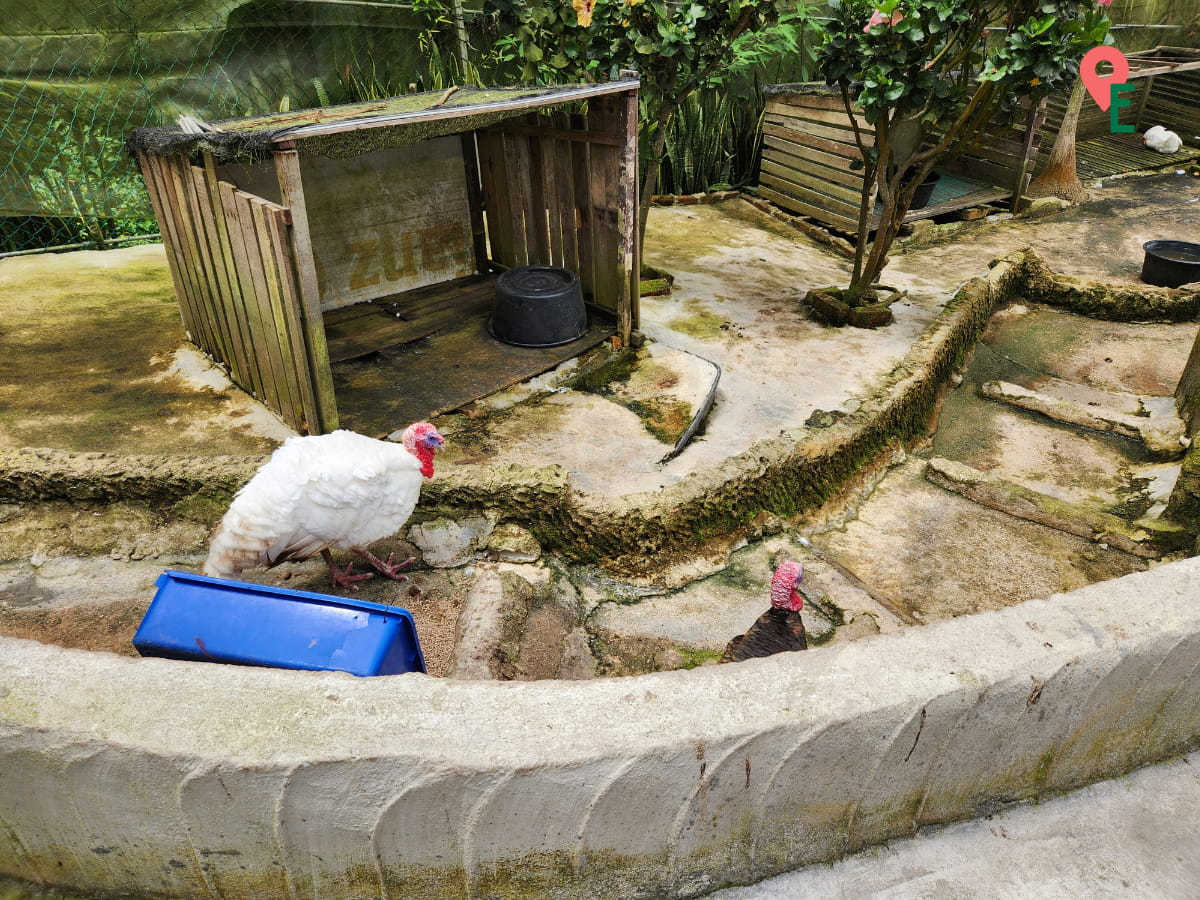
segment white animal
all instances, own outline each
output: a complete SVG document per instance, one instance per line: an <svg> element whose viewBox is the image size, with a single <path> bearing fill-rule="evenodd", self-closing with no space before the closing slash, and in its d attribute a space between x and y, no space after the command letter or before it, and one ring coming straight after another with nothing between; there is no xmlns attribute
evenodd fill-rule
<svg viewBox="0 0 1200 900"><path fill-rule="evenodd" d="M210 541L210 551L201 573L215 577L232 578L245 569L307 558L320 553L329 568L334 585L346 588L372 574L351 575L352 562L340 571L334 562L329 548L351 550L385 576L404 581L399 572L414 560L382 562L367 550L368 545L395 534L408 519L417 503L423 479L433 476L433 458L445 441L430 423L411 424L403 433L401 443L378 440L341 429L325 435L289 438L238 492Z"/></svg>
<svg viewBox="0 0 1200 900"><path fill-rule="evenodd" d="M1157 125L1150 128L1144 133L1143 140L1146 146L1161 153L1170 154L1179 152L1183 143L1180 137L1174 132Z"/></svg>

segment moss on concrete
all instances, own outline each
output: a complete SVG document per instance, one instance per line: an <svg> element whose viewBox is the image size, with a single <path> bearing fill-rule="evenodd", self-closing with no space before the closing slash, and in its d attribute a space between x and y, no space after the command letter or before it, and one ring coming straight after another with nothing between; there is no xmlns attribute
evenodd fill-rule
<svg viewBox="0 0 1200 900"><path fill-rule="evenodd" d="M1200 311L1200 291L1144 286L1117 285L1083 280L1052 271L1042 258L1032 249L1025 249L1020 267L1021 293L1028 301L1063 308L1088 317L1119 322L1173 322L1193 319Z"/></svg>
<svg viewBox="0 0 1200 900"><path fill-rule="evenodd" d="M726 318L715 314L705 308L701 301L694 297L684 302L686 314L675 317L667 323L670 328L698 339L712 341L719 340L727 335L729 323Z"/></svg>

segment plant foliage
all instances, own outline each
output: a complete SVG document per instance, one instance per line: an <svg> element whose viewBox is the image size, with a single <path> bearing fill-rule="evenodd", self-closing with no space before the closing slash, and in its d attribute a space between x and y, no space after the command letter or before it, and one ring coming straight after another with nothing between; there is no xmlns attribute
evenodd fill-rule
<svg viewBox="0 0 1200 900"><path fill-rule="evenodd" d="M507 35L496 42L500 62L519 65L523 80L546 82L609 80L627 68L637 72L649 101L641 122L645 167L642 191L642 228L657 183L661 161L675 114L695 93L722 89L778 53L796 53L805 18L799 11L781 14L776 0L622 0L576 0L570 5L554 0L492 0Z"/></svg>
<svg viewBox="0 0 1200 900"><path fill-rule="evenodd" d="M917 187L937 162L964 153L982 137L998 113L1018 114L1023 102L1038 102L1050 92L1071 87L1081 57L1090 48L1110 41L1105 10L1093 0L971 0L965 3L942 0L830 0L831 16L817 61L828 84L838 85L854 124L865 171L855 268L849 294L858 299L877 278ZM876 188L883 208L869 258L863 261ZM861 139L867 126L873 133L874 141Z"/></svg>

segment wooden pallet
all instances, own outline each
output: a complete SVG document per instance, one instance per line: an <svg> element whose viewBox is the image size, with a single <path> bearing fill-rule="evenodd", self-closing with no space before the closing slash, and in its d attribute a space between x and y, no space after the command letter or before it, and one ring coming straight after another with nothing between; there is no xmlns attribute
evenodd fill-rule
<svg viewBox="0 0 1200 900"><path fill-rule="evenodd" d="M363 356L386 348L420 339L462 321L490 312L496 278L476 276L421 288L400 294L329 311L324 314L325 330L331 363L335 363Z"/></svg>
<svg viewBox="0 0 1200 900"><path fill-rule="evenodd" d="M1101 178L1123 173L1183 164L1200 157L1200 149L1185 145L1177 154L1163 154L1145 147L1140 134L1130 134L1109 134L1080 141L1076 143L1077 173L1082 180Z"/></svg>

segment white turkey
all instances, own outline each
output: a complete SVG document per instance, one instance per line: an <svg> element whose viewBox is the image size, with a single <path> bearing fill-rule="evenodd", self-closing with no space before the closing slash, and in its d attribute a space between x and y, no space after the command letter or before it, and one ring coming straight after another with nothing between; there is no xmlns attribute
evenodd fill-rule
<svg viewBox="0 0 1200 900"><path fill-rule="evenodd" d="M1149 148L1165 154L1173 154L1179 152L1182 146L1182 139L1174 132L1168 130L1161 126L1156 125L1148 129L1143 136L1144 144Z"/></svg>
<svg viewBox="0 0 1200 900"><path fill-rule="evenodd" d="M378 440L341 429L325 435L289 438L238 492L213 536L201 574L229 579L246 569L308 558L319 553L328 565L334 585L349 589L373 574L351 574L352 563L339 570L330 552L331 548L351 550L388 578L404 580L400 572L414 560L409 559L393 564L391 555L383 562L368 551L370 544L395 534L408 519L417 503L423 479L432 477L434 457L445 441L432 424L422 422L408 426L399 443Z"/></svg>

